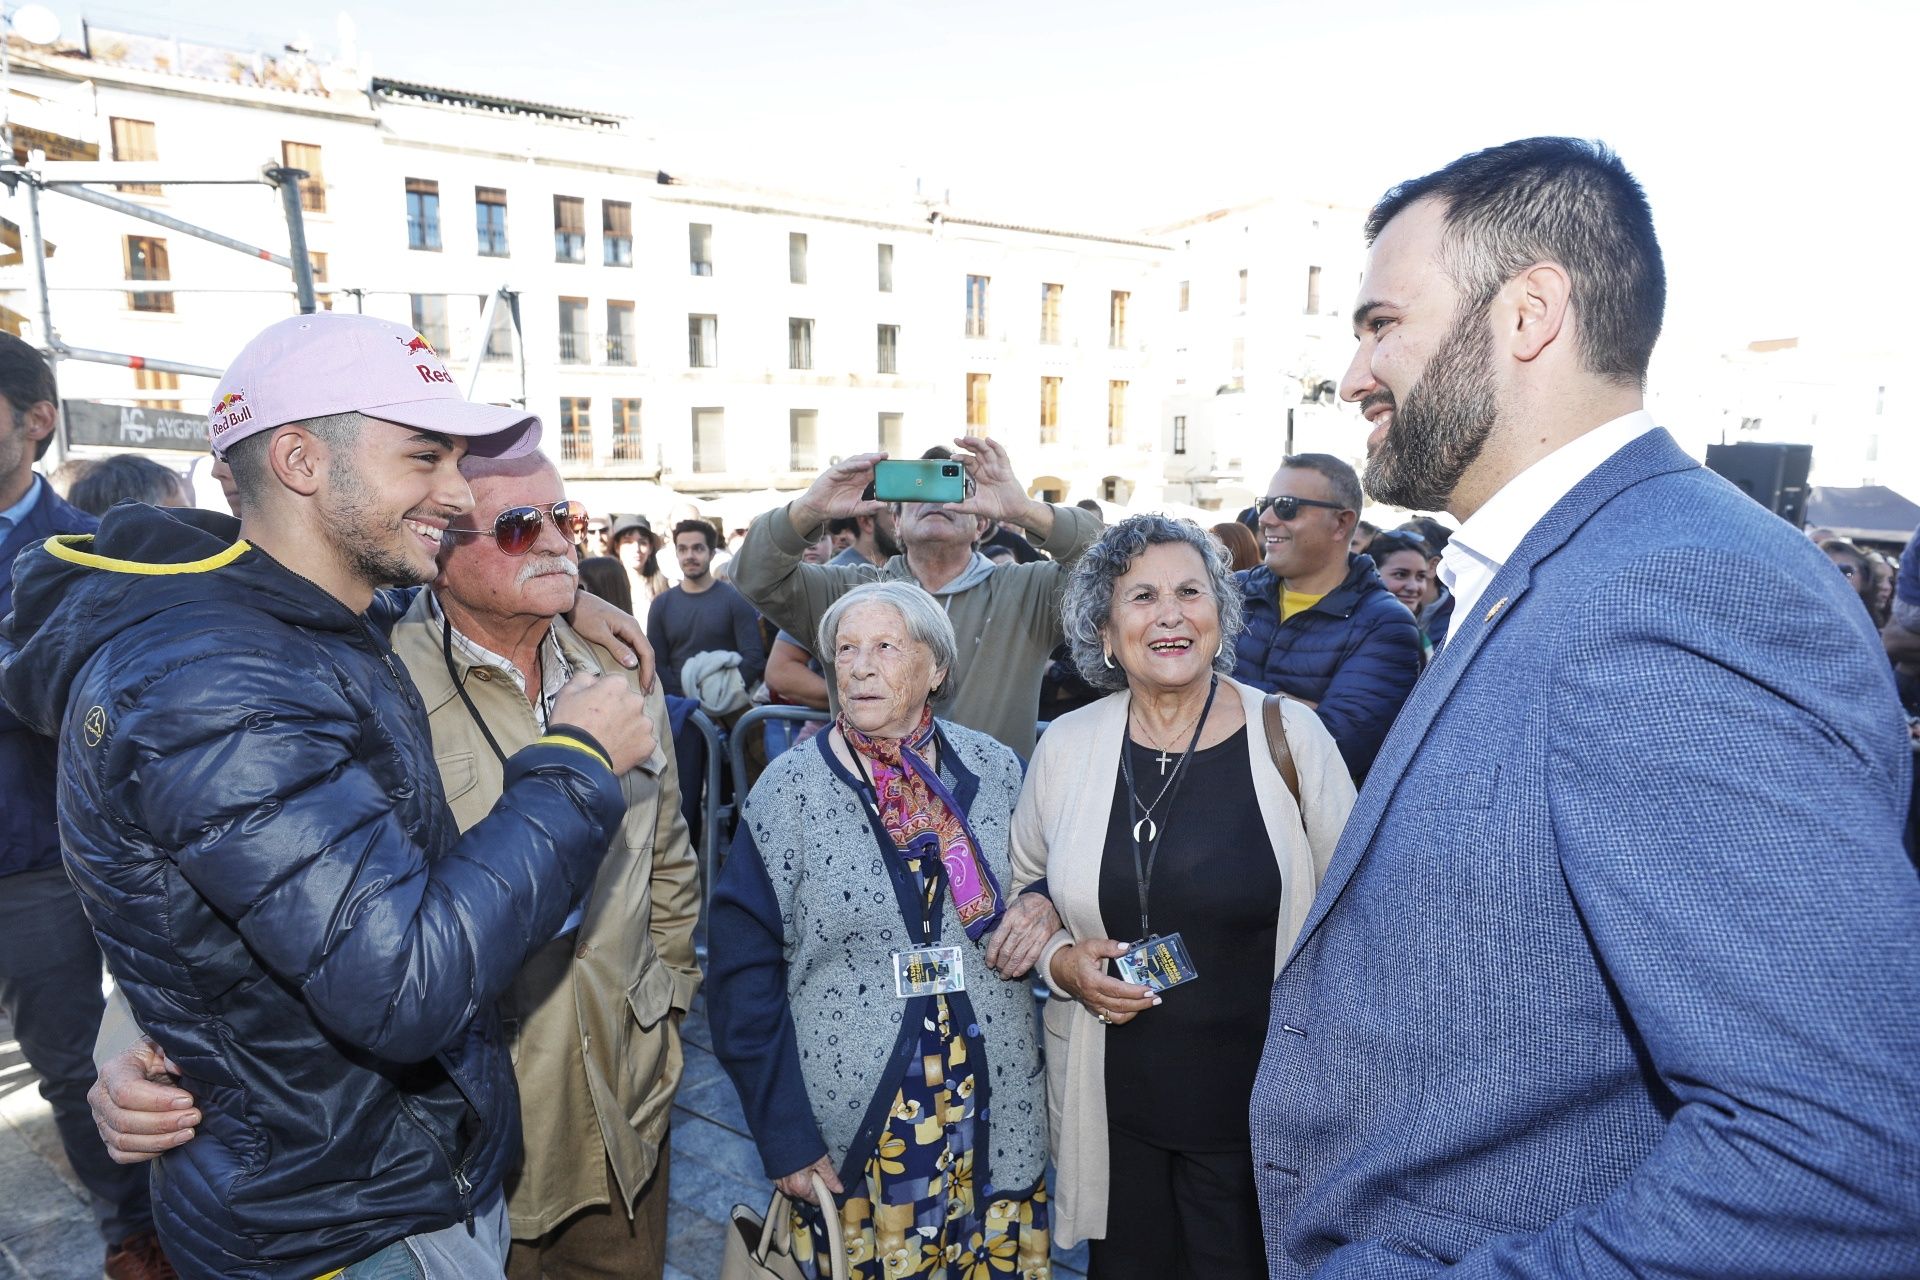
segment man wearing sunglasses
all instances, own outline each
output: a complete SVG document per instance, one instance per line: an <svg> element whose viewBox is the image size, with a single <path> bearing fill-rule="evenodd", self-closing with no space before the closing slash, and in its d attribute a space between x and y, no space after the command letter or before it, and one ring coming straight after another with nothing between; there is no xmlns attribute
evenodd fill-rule
<svg viewBox="0 0 1920 1280"><path fill-rule="evenodd" d="M464 835L448 806L422 700L384 634L400 597L381 591L434 579L445 529L468 518L474 499L457 466L463 455L521 456L538 442L539 418L464 400L429 346L409 329L369 316L317 313L270 325L229 366L209 414L213 447L232 465L243 519L122 504L93 536L49 538L17 561L15 610L0 646L0 690L23 720L58 738L63 856L133 1017L153 1038L146 1069L180 1078L153 1185L154 1218L166 1253L183 1274L301 1280L333 1274L497 1275L507 1246L502 1180L518 1161L515 1079L493 1003L582 900L626 811L621 775L656 752L650 719L626 680L578 673L553 699L547 731L502 762L500 803Z"/></svg>
<svg viewBox="0 0 1920 1280"><path fill-rule="evenodd" d="M1337 745L1356 782L1363 780L1387 731L1420 674L1421 652L1415 619L1387 590L1369 556L1348 551L1361 503L1360 481L1351 466L1327 454L1303 454L1286 458L1255 509L1266 563L1240 574L1246 623L1237 645L1236 679L1313 705Z"/></svg>
<svg viewBox="0 0 1920 1280"><path fill-rule="evenodd" d="M620 776L626 811L587 899L531 958L500 1002L521 1084L523 1164L507 1181L512 1242L507 1271L510 1280L537 1280L544 1273L660 1280L665 1263L668 1182L666 1132L682 1065L678 1026L699 984L692 936L699 909L699 871L683 818L664 697L656 686L644 704L654 751ZM556 694L578 673L625 678L638 694L640 681L566 624L578 591L575 551L588 523L584 505L567 499L553 463L537 453L514 459L472 459L462 467L474 491L474 518L450 528L440 556L441 576L395 629L395 648L423 695L455 818L463 830L484 819L502 792L505 760L552 729Z"/></svg>

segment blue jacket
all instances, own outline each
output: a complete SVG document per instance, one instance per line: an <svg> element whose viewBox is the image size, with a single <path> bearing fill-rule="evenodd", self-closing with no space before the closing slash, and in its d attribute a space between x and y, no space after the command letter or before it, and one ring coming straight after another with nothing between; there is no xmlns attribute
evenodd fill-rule
<svg viewBox="0 0 1920 1280"><path fill-rule="evenodd" d="M1900 847L1912 753L1880 643L1845 583L1805 538L1652 430L1595 469L1529 533L1423 675L1377 758L1271 1002L1269 1036L1250 1111L1270 1273L1278 1280L1425 1277L1864 1280L1920 1274L1920 884ZM1701 590L1701 564L1726 567L1741 590Z"/></svg>
<svg viewBox="0 0 1920 1280"><path fill-rule="evenodd" d="M1367 555L1350 555L1348 577L1311 608L1282 623L1279 608L1280 581L1265 564L1235 576L1243 591L1245 627L1238 641L1234 678L1271 692L1281 692L1312 702L1356 781L1364 779L1391 724L1421 671L1422 654L1418 630L1410 612L1386 588Z"/></svg>
<svg viewBox="0 0 1920 1280"><path fill-rule="evenodd" d="M402 1236L453 1224L498 1186L518 1154L517 1092L493 1002L586 890L625 809L617 779L583 736L555 734L511 757L495 811L461 837L445 803L422 701L385 639L394 601L382 598L381 617L359 615L241 540L230 517L126 505L107 513L97 537L49 540L16 563L16 610L0 643L0 692L29 726L60 739L60 815L67 868L138 1021L178 1064L205 1117L194 1140L160 1158L154 1178L155 1225L182 1275L305 1280L363 1258Z"/></svg>
<svg viewBox="0 0 1920 1280"><path fill-rule="evenodd" d="M0 701L0 815L0 877L56 866L61 858L56 820L56 753L52 740L28 729ZM42 478L37 499L22 521L0 535L0 621L12 610L14 558L26 547L51 535L92 532L97 526L96 518L68 504Z"/></svg>

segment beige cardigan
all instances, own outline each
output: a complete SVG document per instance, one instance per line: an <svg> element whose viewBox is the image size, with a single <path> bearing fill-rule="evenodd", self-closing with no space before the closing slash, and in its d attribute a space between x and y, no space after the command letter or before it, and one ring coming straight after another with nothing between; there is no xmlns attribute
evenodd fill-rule
<svg viewBox="0 0 1920 1280"><path fill-rule="evenodd" d="M1055 1239L1064 1247L1107 1234L1108 1166L1103 1024L1052 984L1052 955L1073 940L1110 936L1099 911L1098 882L1131 694L1120 692L1053 722L1037 746L1014 817L1012 845L1014 892L1043 877L1066 927L1047 944L1038 967L1053 993L1045 1008L1050 1144L1058 1175L1053 1193ZM1304 805L1297 805L1272 762L1261 717L1262 692L1223 678L1221 691L1238 693L1244 706L1255 794L1283 878L1273 970L1276 977L1304 921L1354 800L1354 788L1337 748L1314 712L1295 701L1284 705L1284 722L1299 774ZM1301 808L1310 816L1303 836Z"/></svg>

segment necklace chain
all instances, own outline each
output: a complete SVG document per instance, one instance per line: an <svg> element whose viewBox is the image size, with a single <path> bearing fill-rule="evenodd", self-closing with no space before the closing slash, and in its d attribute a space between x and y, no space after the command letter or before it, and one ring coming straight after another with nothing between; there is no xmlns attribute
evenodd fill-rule
<svg viewBox="0 0 1920 1280"><path fill-rule="evenodd" d="M1179 773L1178 767L1167 777L1160 791L1151 804L1142 805L1130 779L1128 783L1129 795L1142 819L1149 819L1162 800L1165 799ZM1164 759L1167 750L1149 741L1145 744L1148 748L1159 752ZM1176 744L1193 726L1191 722L1187 727L1175 735ZM1187 750L1183 749L1178 755L1183 760ZM1130 709L1129 718L1134 719Z"/></svg>

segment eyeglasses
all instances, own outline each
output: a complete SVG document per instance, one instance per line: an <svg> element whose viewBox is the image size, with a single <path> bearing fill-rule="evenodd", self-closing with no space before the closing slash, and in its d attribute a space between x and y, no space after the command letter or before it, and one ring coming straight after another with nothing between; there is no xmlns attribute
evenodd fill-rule
<svg viewBox="0 0 1920 1280"><path fill-rule="evenodd" d="M516 506L502 511L496 518L490 532L502 553L514 557L526 555L539 540L545 517L550 515L554 525L569 542L578 545L585 535L589 517L585 504L572 500L563 500L548 504ZM484 530L448 527L446 534L474 536L489 532Z"/></svg>
<svg viewBox="0 0 1920 1280"><path fill-rule="evenodd" d="M1319 500L1306 499L1283 495L1263 497L1255 502L1254 511L1256 518L1271 510L1279 521L1290 521L1297 517L1301 507L1311 507L1342 511L1353 510L1343 504Z"/></svg>

